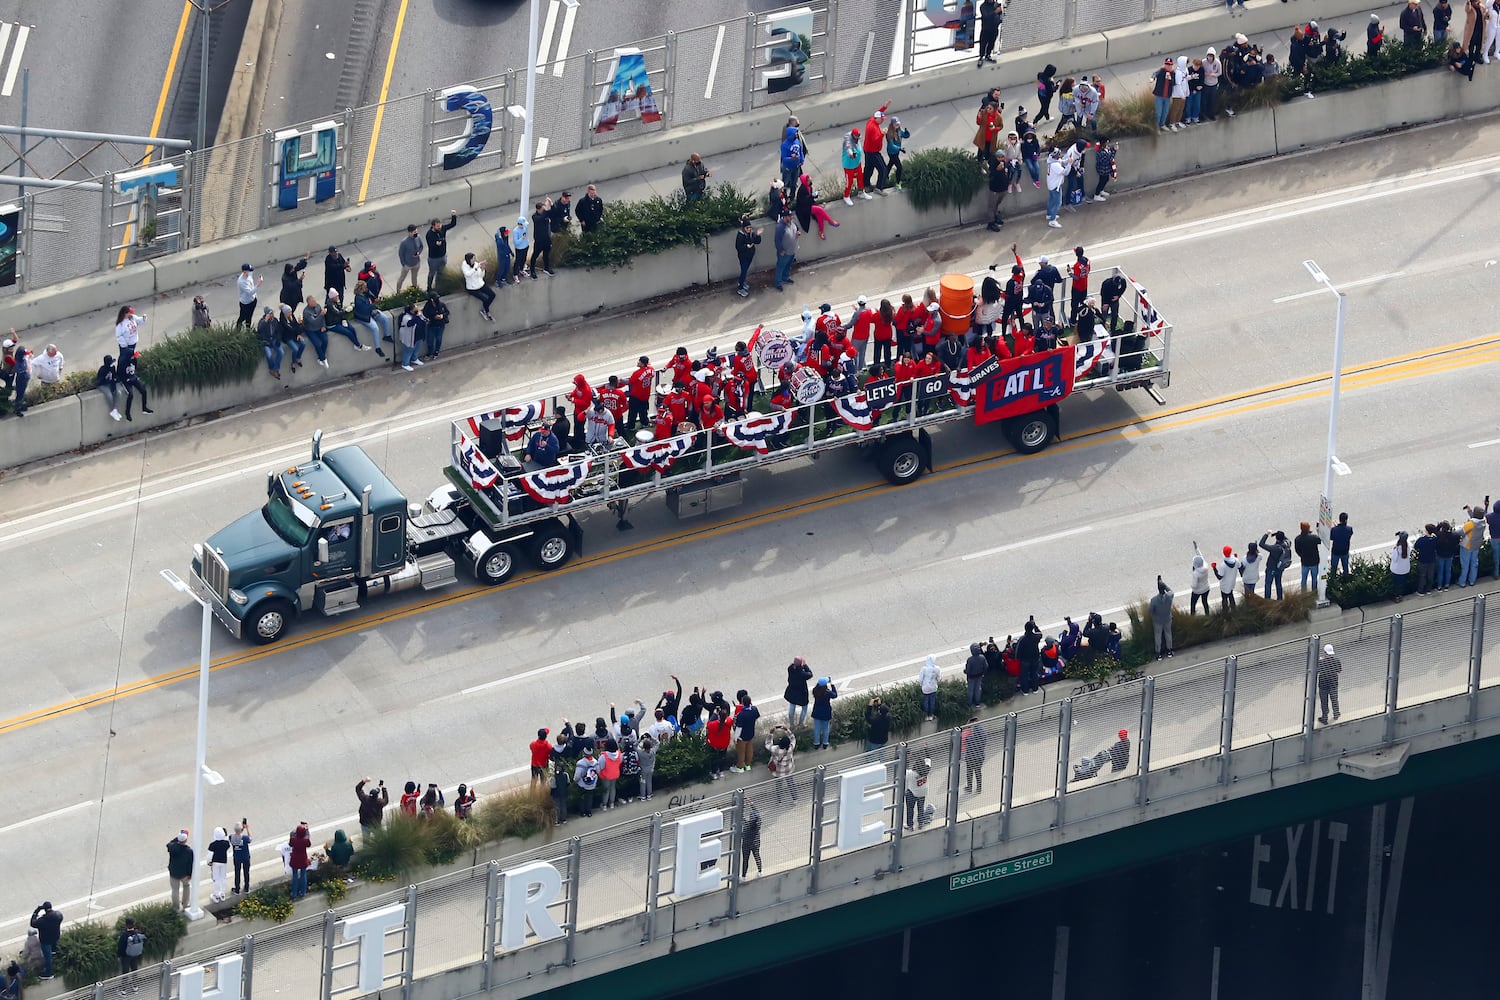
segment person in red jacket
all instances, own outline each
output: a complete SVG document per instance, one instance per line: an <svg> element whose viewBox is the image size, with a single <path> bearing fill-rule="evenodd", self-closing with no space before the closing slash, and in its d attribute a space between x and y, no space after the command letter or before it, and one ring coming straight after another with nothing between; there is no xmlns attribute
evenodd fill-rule
<svg viewBox="0 0 1500 1000"><path fill-rule="evenodd" d="M895 310L894 321L896 336L896 357L910 352L916 331L925 319L925 314L921 308L915 305L911 294L902 294L901 305Z"/></svg>
<svg viewBox="0 0 1500 1000"><path fill-rule="evenodd" d="M992 346L985 341L968 346L965 353L965 369L972 369L985 361L993 352Z"/></svg>
<svg viewBox="0 0 1500 1000"><path fill-rule="evenodd" d="M638 426L649 426L649 406L656 379L655 369L650 365L649 357L643 355L638 360L638 367L629 378L629 394L627 422L624 429L631 432Z"/></svg>
<svg viewBox="0 0 1500 1000"><path fill-rule="evenodd" d="M711 713L705 728L706 742L715 753L711 755L710 765L712 780L720 780L723 776L734 727L733 720L721 709L716 708Z"/></svg>
<svg viewBox="0 0 1500 1000"><path fill-rule="evenodd" d="M935 352L942 335L940 304L934 300L926 304L927 315L922 328L922 335L921 352ZM914 350L914 357L919 351Z"/></svg>
<svg viewBox="0 0 1500 1000"><path fill-rule="evenodd" d="M849 333L855 357L856 370L866 369L868 344L874 329L877 312L869 307L867 297L861 294L857 299L855 312L848 323L842 328Z"/></svg>
<svg viewBox="0 0 1500 1000"><path fill-rule="evenodd" d="M307 873L310 863L308 852L312 845L307 825L301 822L291 833L288 843L291 848L288 858L288 865L291 869L291 883L289 895L293 899L299 899L306 896L308 890Z"/></svg>
<svg viewBox="0 0 1500 1000"><path fill-rule="evenodd" d="M671 411L660 397L652 428L654 440L660 441L669 439L675 436L676 422Z"/></svg>
<svg viewBox="0 0 1500 1000"><path fill-rule="evenodd" d="M1014 335L1014 343L1013 356L1019 358L1035 352L1035 342L1034 331L1030 324L1022 324Z"/></svg>
<svg viewBox="0 0 1500 1000"><path fill-rule="evenodd" d="M814 322L814 331L831 337L835 329L840 329L843 325L837 313L833 311L831 304L825 303L819 306L820 314Z"/></svg>
<svg viewBox="0 0 1500 1000"><path fill-rule="evenodd" d="M604 402L606 408L615 417L616 428L623 428L627 410L627 391L626 384L622 383L618 375L610 375L607 384L598 390L598 394Z"/></svg>
<svg viewBox="0 0 1500 1000"><path fill-rule="evenodd" d="M658 412L667 411L674 425L688 419L692 404L692 400L685 388L674 388L659 401Z"/></svg>
<svg viewBox="0 0 1500 1000"><path fill-rule="evenodd" d="M732 418L743 416L749 411L752 395L751 382L744 376L736 372L724 385L724 410L726 415Z"/></svg>
<svg viewBox="0 0 1500 1000"><path fill-rule="evenodd" d="M875 343L874 364L888 366L893 362L896 334L896 311L892 306L888 299L882 299L877 310L873 314L873 339ZM863 356L859 363L863 368Z"/></svg>
<svg viewBox="0 0 1500 1000"><path fill-rule="evenodd" d="M885 121L888 104L883 104L867 121L863 131L862 148L864 155L863 183L866 190L873 188L884 197L887 180L888 167L884 158L885 142ZM877 177L877 184L871 185L872 175Z"/></svg>
<svg viewBox="0 0 1500 1000"><path fill-rule="evenodd" d="M549 764L553 745L548 741L549 729L544 727L537 730L537 738L529 744L531 781L533 785L545 782L545 773Z"/></svg>
<svg viewBox="0 0 1500 1000"><path fill-rule="evenodd" d="M1080 245L1074 248L1076 261L1068 266L1068 273L1071 278L1070 297L1069 324L1075 324L1077 314L1088 296L1089 277L1091 272L1091 262L1085 255L1084 247Z"/></svg>

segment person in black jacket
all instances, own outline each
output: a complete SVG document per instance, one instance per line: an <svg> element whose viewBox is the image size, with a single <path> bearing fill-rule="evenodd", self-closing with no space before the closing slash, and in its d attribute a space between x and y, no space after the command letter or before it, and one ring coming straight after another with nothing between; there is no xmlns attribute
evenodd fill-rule
<svg viewBox="0 0 1500 1000"><path fill-rule="evenodd" d="M530 277L536 280L538 262L549 276L556 275L551 266L552 232L551 220L544 202L537 202L532 219L532 243L533 249L530 265Z"/></svg>
<svg viewBox="0 0 1500 1000"><path fill-rule="evenodd" d="M346 276L351 270L351 265L335 246L330 246L324 263L325 273L323 286L325 290L336 289L342 298L346 289Z"/></svg>
<svg viewBox="0 0 1500 1000"><path fill-rule="evenodd" d="M735 246L740 268L737 292L742 298L749 295L748 274L756 252L756 247L762 242L763 228L754 227L752 219L746 215L741 221L742 225L735 238Z"/></svg>
<svg viewBox="0 0 1500 1000"><path fill-rule="evenodd" d="M994 0L981 0L978 10L980 18L980 30L977 67L982 67L984 62L996 62L992 52L998 39L1002 16L999 4Z"/></svg>
<svg viewBox="0 0 1500 1000"><path fill-rule="evenodd" d="M363 843L368 841L371 831L379 828L382 824L384 808L389 804L389 793L382 778L375 790L366 793L365 786L373 779L365 777L354 787L359 801L358 814Z"/></svg>
<svg viewBox="0 0 1500 1000"><path fill-rule="evenodd" d="M149 408L147 390L140 378L140 354L136 353L125 361L123 368L117 365L116 373L120 386L124 388L126 395L126 403L124 416L127 421L133 420L132 411L134 393L139 392L142 403L141 409L143 413L149 414L155 412Z"/></svg>
<svg viewBox="0 0 1500 1000"><path fill-rule="evenodd" d="M300 360L306 346L302 334L302 326L296 319L292 306L283 305L277 321L279 335L285 352L290 352L292 356L291 370L294 371L303 366Z"/></svg>
<svg viewBox="0 0 1500 1000"><path fill-rule="evenodd" d="M146 939L145 933L138 928L133 918L126 918L124 927L117 940L117 956L120 966L120 973L122 977L128 976L137 971L140 966ZM136 992L137 988L133 982L122 987L121 992Z"/></svg>
<svg viewBox="0 0 1500 1000"><path fill-rule="evenodd" d="M999 232L1005 223L1000 214L1000 207L1006 195L1010 182L1008 161L999 156L990 158L988 170L988 209L991 219L987 226L990 232Z"/></svg>
<svg viewBox="0 0 1500 1000"><path fill-rule="evenodd" d="M437 358L441 350L443 335L450 318L450 311L435 291L430 293L422 309L422 314L426 322L426 360L433 360Z"/></svg>
<svg viewBox="0 0 1500 1000"><path fill-rule="evenodd" d="M1309 522L1301 522L1299 535L1294 539L1294 550L1300 561L1301 567L1301 590L1307 590L1310 579L1315 589L1320 566L1320 551L1322 542L1319 536L1312 532Z"/></svg>
<svg viewBox="0 0 1500 1000"><path fill-rule="evenodd" d="M1103 311L1108 316L1111 333L1117 332L1119 327L1119 318L1121 303L1128 286L1125 278L1116 272L1104 280L1100 289Z"/></svg>
<svg viewBox="0 0 1500 1000"><path fill-rule="evenodd" d="M294 308L300 305L304 298L302 290L303 275L308 263L309 255L304 254L302 258L294 264L289 262L285 264L281 282L280 303Z"/></svg>
<svg viewBox="0 0 1500 1000"><path fill-rule="evenodd" d="M970 706L977 706L983 703L983 680L990 664L984 653L982 645L978 643L972 643L969 648L970 654L965 663L964 672L967 682L968 702Z"/></svg>
<svg viewBox="0 0 1500 1000"><path fill-rule="evenodd" d="M60 928L64 918L62 912L54 909L50 901L45 901L34 909L29 925L37 930L43 958L43 968L40 978L45 981L53 979L53 954L60 938Z"/></svg>
<svg viewBox="0 0 1500 1000"><path fill-rule="evenodd" d="M890 731L890 709L877 695L868 702L864 715L866 726L866 751L883 750L889 741Z"/></svg>
<svg viewBox="0 0 1500 1000"><path fill-rule="evenodd" d="M789 703L789 713L788 724L793 729L806 722L809 709L809 693L808 682L815 676L803 657L798 656L787 666L787 685L784 692L784 699Z"/></svg>
<svg viewBox="0 0 1500 1000"><path fill-rule="evenodd" d="M584 233L592 232L598 228L602 221L604 210L602 199L598 195L595 185L591 184L587 187L585 196L580 202L575 212Z"/></svg>
<svg viewBox="0 0 1500 1000"><path fill-rule="evenodd" d="M572 197L570 192L564 191L548 210L551 233L565 232L569 230L572 222Z"/></svg>
<svg viewBox="0 0 1500 1000"><path fill-rule="evenodd" d="M447 248L447 235L456 225L458 220L457 213L450 210L450 221L445 224L435 218L431 220L428 231L424 235L428 253L428 272L426 289L429 293L434 290L446 264Z"/></svg>
<svg viewBox="0 0 1500 1000"><path fill-rule="evenodd" d="M1031 617L1026 624L1022 637L1017 644L1017 653L1020 663L1019 691L1024 694L1033 693L1039 689L1038 674L1040 662L1041 629Z"/></svg>

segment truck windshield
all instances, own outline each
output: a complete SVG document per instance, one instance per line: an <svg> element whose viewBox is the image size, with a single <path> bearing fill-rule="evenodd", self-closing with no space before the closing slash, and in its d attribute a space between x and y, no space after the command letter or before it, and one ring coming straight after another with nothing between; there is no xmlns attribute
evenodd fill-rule
<svg viewBox="0 0 1500 1000"><path fill-rule="evenodd" d="M299 548L309 542L317 519L286 494L284 486L277 477L274 490L263 510L266 521L284 540Z"/></svg>

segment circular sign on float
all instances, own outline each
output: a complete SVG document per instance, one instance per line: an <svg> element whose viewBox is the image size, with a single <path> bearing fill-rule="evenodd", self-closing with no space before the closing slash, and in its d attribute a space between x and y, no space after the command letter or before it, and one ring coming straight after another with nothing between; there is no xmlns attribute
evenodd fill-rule
<svg viewBox="0 0 1500 1000"><path fill-rule="evenodd" d="M803 366L793 372L789 381L791 393L798 403L805 405L815 403L822 399L825 393L826 385L821 375L811 367Z"/></svg>
<svg viewBox="0 0 1500 1000"><path fill-rule="evenodd" d="M757 345L760 366L779 371L781 366L794 360L794 354L792 346L784 332L777 330L767 330L761 332Z"/></svg>

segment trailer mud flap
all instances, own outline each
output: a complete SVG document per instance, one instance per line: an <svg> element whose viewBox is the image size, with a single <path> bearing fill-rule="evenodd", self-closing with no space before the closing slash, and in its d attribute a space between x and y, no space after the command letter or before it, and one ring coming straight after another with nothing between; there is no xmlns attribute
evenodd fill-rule
<svg viewBox="0 0 1500 1000"><path fill-rule="evenodd" d="M1047 408L1048 414L1051 418L1055 440L1061 440L1060 408L1058 404L1054 403Z"/></svg>
<svg viewBox="0 0 1500 1000"><path fill-rule="evenodd" d="M568 530L572 539L576 557L582 557L584 551L583 544L583 531L581 526L571 513L567 515L568 525Z"/></svg>
<svg viewBox="0 0 1500 1000"><path fill-rule="evenodd" d="M921 449L925 469L929 473L933 471L933 452L931 435L925 428L918 431L918 442Z"/></svg>

